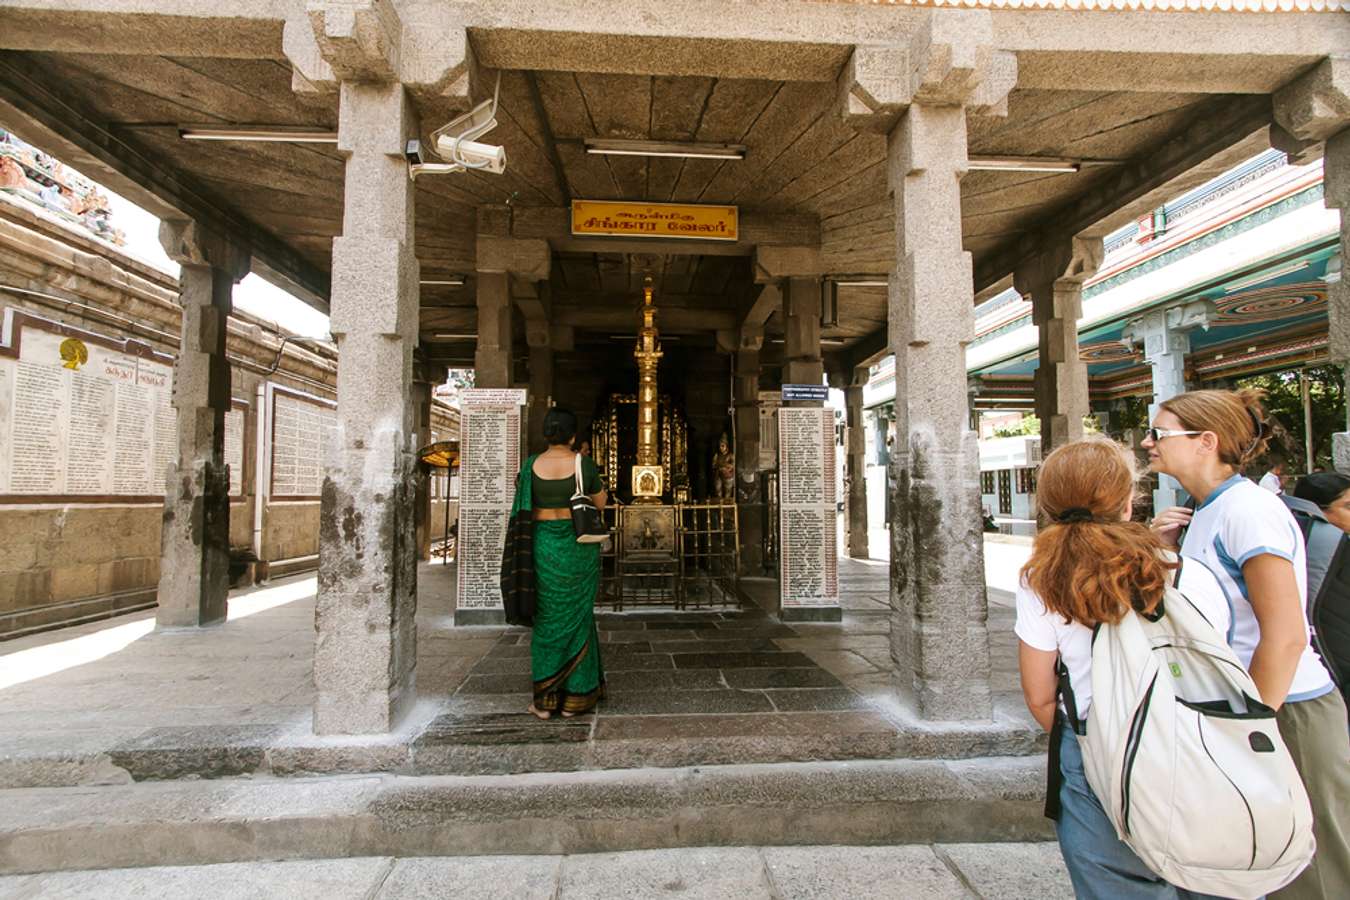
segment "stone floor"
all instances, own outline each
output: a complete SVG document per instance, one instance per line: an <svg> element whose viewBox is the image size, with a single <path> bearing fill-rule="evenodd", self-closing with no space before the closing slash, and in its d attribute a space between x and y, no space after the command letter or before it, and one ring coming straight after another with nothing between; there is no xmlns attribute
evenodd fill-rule
<svg viewBox="0 0 1350 900"><path fill-rule="evenodd" d="M452 626L453 568L424 564L420 574L418 705L399 733L378 739L314 737L310 722L314 578L295 578L232 596L229 622L214 629L154 631L152 616L136 615L0 643L0 788L200 776L388 771L410 774L475 774L797 760L994 755L1034 752L1038 743L1017 691L1009 587L1026 552L1025 543L990 541L986 543L996 716L993 725L973 731L932 729L899 703L890 687L888 562L841 560L842 623L781 624L763 611L777 585L769 579L748 579L741 584L752 602L743 609L692 613L630 612L598 616L610 695L597 715L540 723L523 712L529 700L529 634L521 629Z"/></svg>
<svg viewBox="0 0 1350 900"><path fill-rule="evenodd" d="M113 897L268 898L324 897L330 900L412 900L422 898L553 900L678 897L693 900L809 900L828 898L1034 898L1052 900L1074 896L1056 846L1042 843L1008 843L837 847L697 848L563 856L430 857L401 859L382 857L116 869L0 877L0 900L89 900Z"/></svg>

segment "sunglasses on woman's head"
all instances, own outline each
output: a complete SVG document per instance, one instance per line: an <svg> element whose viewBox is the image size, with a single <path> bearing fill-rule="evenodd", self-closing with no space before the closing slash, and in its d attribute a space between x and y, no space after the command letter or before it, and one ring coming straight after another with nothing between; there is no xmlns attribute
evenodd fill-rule
<svg viewBox="0 0 1350 900"><path fill-rule="evenodd" d="M1145 436L1156 443L1164 438L1179 436L1191 436L1203 434L1203 431L1183 430L1178 430L1154 427L1151 427L1145 430Z"/></svg>

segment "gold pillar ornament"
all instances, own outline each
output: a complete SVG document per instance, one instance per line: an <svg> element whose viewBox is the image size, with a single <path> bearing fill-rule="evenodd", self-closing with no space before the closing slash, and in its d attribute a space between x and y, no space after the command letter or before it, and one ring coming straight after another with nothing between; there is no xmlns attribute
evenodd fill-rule
<svg viewBox="0 0 1350 900"><path fill-rule="evenodd" d="M659 503L664 491L664 472L659 455L657 368L663 354L659 342L659 332L655 324L656 308L653 303L652 278L648 276L644 279L642 317L634 353L639 375L637 397L637 444L636 461L632 470L632 492L636 502Z"/></svg>

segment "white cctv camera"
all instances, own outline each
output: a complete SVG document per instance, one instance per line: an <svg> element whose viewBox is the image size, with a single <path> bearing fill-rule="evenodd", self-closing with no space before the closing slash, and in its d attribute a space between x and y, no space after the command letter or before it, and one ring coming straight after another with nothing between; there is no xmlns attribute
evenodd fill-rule
<svg viewBox="0 0 1350 900"><path fill-rule="evenodd" d="M477 138L496 127L497 123L495 116L501 80L499 72L494 96L431 134L435 151L447 163L431 163L422 161L420 141L409 141L405 153L408 159L411 177L415 179L420 174L445 174L468 170L474 170L500 174L505 171L506 156L504 147L478 142Z"/></svg>

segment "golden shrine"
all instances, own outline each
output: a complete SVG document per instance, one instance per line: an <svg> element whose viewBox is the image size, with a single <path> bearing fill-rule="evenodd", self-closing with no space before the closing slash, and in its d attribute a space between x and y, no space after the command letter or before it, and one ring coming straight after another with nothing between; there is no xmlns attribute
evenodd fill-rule
<svg viewBox="0 0 1350 900"><path fill-rule="evenodd" d="M616 539L604 554L604 574L600 602L621 610L625 605L656 604L682 608L713 603L739 605L736 583L739 559L737 509L734 503L691 503L690 496L688 428L682 408L659 392L658 369L663 355L650 276L644 282L639 328L633 354L637 369L637 393L609 395L594 421L591 448L605 484L617 502L606 508Z"/></svg>

